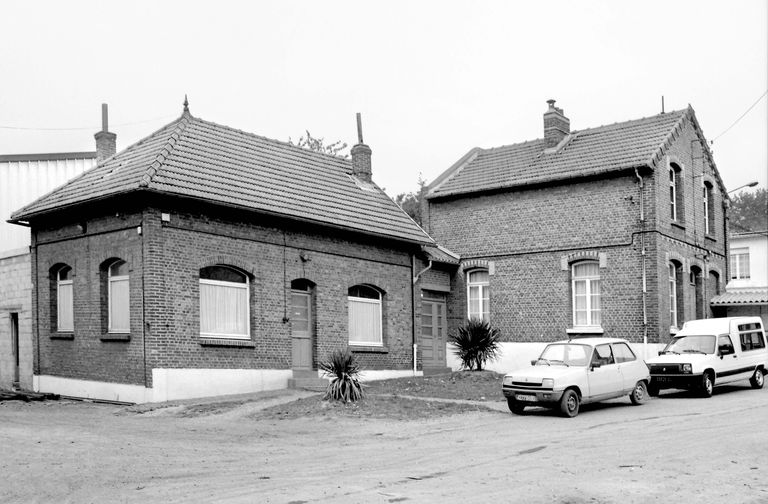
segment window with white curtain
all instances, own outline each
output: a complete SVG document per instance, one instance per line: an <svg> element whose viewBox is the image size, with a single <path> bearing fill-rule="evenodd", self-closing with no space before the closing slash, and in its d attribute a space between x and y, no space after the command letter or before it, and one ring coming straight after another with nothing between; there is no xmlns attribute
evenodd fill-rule
<svg viewBox="0 0 768 504"><path fill-rule="evenodd" d="M467 273L467 284L468 316L469 319L476 318L488 322L490 321L489 294L489 274L487 270L474 270Z"/></svg>
<svg viewBox="0 0 768 504"><path fill-rule="evenodd" d="M601 293L600 284L599 265L597 261L585 261L572 264L572 289L573 323L574 327L597 327L601 326Z"/></svg>
<svg viewBox="0 0 768 504"><path fill-rule="evenodd" d="M382 293L370 286L356 285L348 289L348 315L349 345L383 346L382 329Z"/></svg>
<svg viewBox="0 0 768 504"><path fill-rule="evenodd" d="M736 280L746 280L750 279L750 256L748 248L735 248L730 250L730 271L731 279Z"/></svg>
<svg viewBox="0 0 768 504"><path fill-rule="evenodd" d="M108 332L113 333L126 333L130 332L129 294L129 274L127 262L121 260L117 260L110 265L108 269Z"/></svg>
<svg viewBox="0 0 768 504"><path fill-rule="evenodd" d="M225 266L212 266L200 269L200 333L202 337L238 339L250 339L249 316L249 281L247 275L233 268Z"/></svg>
<svg viewBox="0 0 768 504"><path fill-rule="evenodd" d="M72 268L68 266L63 266L58 271L56 275L56 299L57 331L62 332L73 332L73 291Z"/></svg>
<svg viewBox="0 0 768 504"><path fill-rule="evenodd" d="M682 282L678 282L679 270L682 269L673 262L669 262L668 267L669 303L670 305L670 323L671 327L676 328L678 327L678 304L679 290L682 286Z"/></svg>

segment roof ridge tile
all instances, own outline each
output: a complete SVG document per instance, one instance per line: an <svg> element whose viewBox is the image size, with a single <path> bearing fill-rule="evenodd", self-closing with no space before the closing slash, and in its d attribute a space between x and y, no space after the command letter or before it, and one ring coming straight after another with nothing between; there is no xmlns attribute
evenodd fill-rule
<svg viewBox="0 0 768 504"><path fill-rule="evenodd" d="M181 136L192 118L191 114L185 112L181 117L176 126L171 132L165 144L162 146L155 159L147 168L138 183L138 187L149 187L157 173L165 161L170 155Z"/></svg>

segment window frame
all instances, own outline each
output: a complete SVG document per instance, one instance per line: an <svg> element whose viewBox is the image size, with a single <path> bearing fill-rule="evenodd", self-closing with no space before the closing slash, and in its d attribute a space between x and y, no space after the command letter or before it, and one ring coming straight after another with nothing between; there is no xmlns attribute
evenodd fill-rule
<svg viewBox="0 0 768 504"><path fill-rule="evenodd" d="M74 292L73 281L71 273L68 280L62 280L61 277L62 272L66 270L73 272L73 268L67 265L62 265L56 272L56 307L57 311L56 316L56 332L74 332ZM69 327L62 327L62 300L61 295L63 286L70 286L69 318L72 325Z"/></svg>
<svg viewBox="0 0 768 504"><path fill-rule="evenodd" d="M670 215L672 222L682 225L684 222L684 195L683 178L684 168L675 161L669 161L669 165L670 209Z"/></svg>
<svg viewBox="0 0 768 504"><path fill-rule="evenodd" d="M236 268L227 265L219 264L215 264L200 269L198 275L199 321L199 337L205 339L251 340L251 327L250 323L251 313L251 286L250 279L248 274ZM245 290L245 333L225 333L203 332L203 290L199 285L208 285L240 289ZM246 282L235 282L223 280L214 280L200 277L200 271L207 268L221 268L230 270L243 277Z"/></svg>
<svg viewBox="0 0 768 504"><path fill-rule="evenodd" d="M703 184L703 195L705 234L710 236L714 234L715 225L714 218L714 203L713 186L708 182L706 180Z"/></svg>
<svg viewBox="0 0 768 504"><path fill-rule="evenodd" d="M373 286L366 284L355 284L348 289L347 302L348 300L348 344L351 346L364 347L384 347L384 331L383 316L384 318L383 300L384 296L381 290ZM379 341L377 342L352 340L351 325L349 319L352 315L352 311L349 309L350 303L356 303L359 302L373 304L378 306L378 319ZM377 299L349 295L349 291L356 287L361 287L374 292L378 295Z"/></svg>
<svg viewBox="0 0 768 504"><path fill-rule="evenodd" d="M750 280L751 276L750 265L751 267L750 249L747 247L740 247L742 248L731 249L729 257L730 267L731 272L730 275L732 280ZM742 269L746 269L746 272L742 272Z"/></svg>
<svg viewBox="0 0 768 504"><path fill-rule="evenodd" d="M679 315L677 303L678 297L678 267L674 262L670 261L668 263L668 283L669 291L670 313L670 327L675 328L679 327L678 315Z"/></svg>
<svg viewBox="0 0 768 504"><path fill-rule="evenodd" d="M121 263L127 266L127 262L121 259L115 259L106 265L107 281L107 332L111 334L125 334L130 333L130 271L124 275L112 275L112 268ZM125 308L127 315L128 326L124 328L113 328L113 294L112 296L113 285L120 282L126 282L128 294Z"/></svg>
<svg viewBox="0 0 768 504"><path fill-rule="evenodd" d="M594 323L593 317L592 300L593 281L596 281L598 286L601 287L601 277L599 273L599 261L593 260L574 261L571 265L571 292L572 314L572 323L574 328L584 329L589 328L602 328L602 290L598 288L598 296L600 300L600 306L597 312L599 319L599 323ZM580 281L585 281L586 315L586 324L577 324L576 294L576 283ZM578 266L582 266L588 264L593 264L597 266L598 274L594 277L576 277L575 271Z"/></svg>
<svg viewBox="0 0 768 504"><path fill-rule="evenodd" d="M466 285L467 319L471 320L473 316L471 305L471 292L473 287L478 288L479 316L475 315L475 317L485 322L490 323L490 318L491 314L490 307L490 273L488 269L484 268L474 268L465 272ZM480 273L485 272L488 276L488 280L484 281L472 281L471 276L476 273ZM483 302L484 299L488 299L486 303ZM487 313L487 318L483 315Z"/></svg>

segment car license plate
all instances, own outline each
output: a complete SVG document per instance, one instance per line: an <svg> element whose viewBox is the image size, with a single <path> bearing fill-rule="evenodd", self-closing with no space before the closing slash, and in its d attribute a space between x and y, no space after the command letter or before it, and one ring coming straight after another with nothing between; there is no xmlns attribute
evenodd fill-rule
<svg viewBox="0 0 768 504"><path fill-rule="evenodd" d="M517 400L527 402L536 402L537 400L536 396L534 395L521 394L517 394L516 397Z"/></svg>

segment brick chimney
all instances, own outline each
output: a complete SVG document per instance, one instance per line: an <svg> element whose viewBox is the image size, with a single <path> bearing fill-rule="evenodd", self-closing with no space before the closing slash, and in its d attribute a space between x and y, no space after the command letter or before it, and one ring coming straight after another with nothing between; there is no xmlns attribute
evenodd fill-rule
<svg viewBox="0 0 768 504"><path fill-rule="evenodd" d="M555 100L551 99L546 101L549 105L548 109L544 114L544 128L545 148L552 148L558 145L566 136L570 134L570 120L564 116L562 108L555 107Z"/></svg>
<svg viewBox="0 0 768 504"><path fill-rule="evenodd" d="M358 143L351 148L352 172L355 177L367 182L371 182L372 177L371 158L372 151L369 146L364 144L363 141L361 119L361 114L357 112Z"/></svg>
<svg viewBox="0 0 768 504"><path fill-rule="evenodd" d="M116 134L112 133L108 131L108 108L107 104L102 104L102 130L98 132L94 135L96 142L97 163L101 164L103 161L116 153Z"/></svg>

